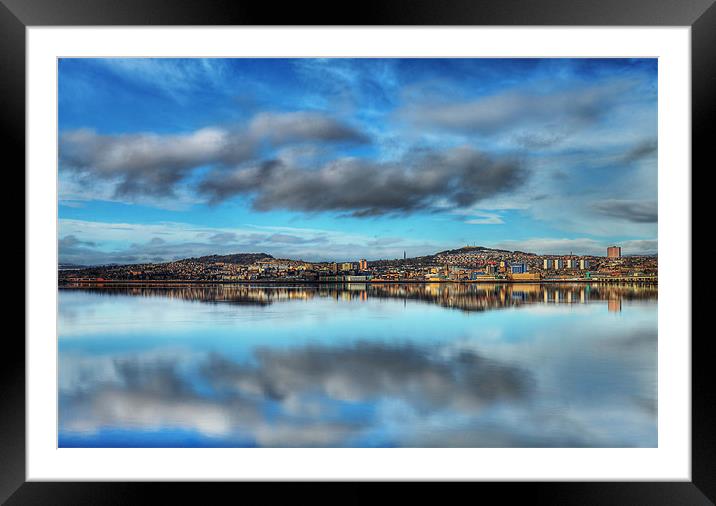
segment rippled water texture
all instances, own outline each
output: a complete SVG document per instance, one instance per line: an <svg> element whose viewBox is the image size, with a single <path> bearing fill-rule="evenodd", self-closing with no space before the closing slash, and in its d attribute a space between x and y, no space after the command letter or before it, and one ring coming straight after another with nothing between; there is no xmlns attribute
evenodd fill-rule
<svg viewBox="0 0 716 506"><path fill-rule="evenodd" d="M229 285L169 287L74 287L59 290L59 446L142 447L196 446L335 447L405 446L413 447L657 447L657 286L424 284L329 287L272 287Z"/></svg>

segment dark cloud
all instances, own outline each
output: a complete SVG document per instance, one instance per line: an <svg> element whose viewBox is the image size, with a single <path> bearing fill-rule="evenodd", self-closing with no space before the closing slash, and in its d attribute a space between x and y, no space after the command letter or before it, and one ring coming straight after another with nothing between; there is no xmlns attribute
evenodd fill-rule
<svg viewBox="0 0 716 506"><path fill-rule="evenodd" d="M356 130L334 119L317 113L305 112L295 112L291 113L260 113L251 121L250 130L257 138L267 139L278 144L300 141L330 141L367 142L367 137Z"/></svg>
<svg viewBox="0 0 716 506"><path fill-rule="evenodd" d="M68 235L58 240L58 256L60 264L69 264L88 265L100 263L108 263L105 256L97 250L97 244L91 241L84 241L79 239L74 235ZM98 253L102 260L98 262Z"/></svg>
<svg viewBox="0 0 716 506"><path fill-rule="evenodd" d="M217 233L212 235L208 238L211 243L219 244L223 244L235 242L239 240L239 236L235 233L229 232L224 233Z"/></svg>
<svg viewBox="0 0 716 506"><path fill-rule="evenodd" d="M522 133L515 136L515 141L519 144L529 149L537 149L550 147L559 143L566 137L566 133L546 132L532 132L528 133Z"/></svg>
<svg viewBox="0 0 716 506"><path fill-rule="evenodd" d="M218 232L213 234L203 233L197 234L197 238L208 236L205 240L174 242L166 241L155 236L148 241L131 243L128 247L114 250L101 249L93 242L79 240L73 235L69 235L58 241L60 263L68 263L86 265L101 265L108 264L161 262L179 259L216 254L229 254L241 251L263 251L268 250L274 252L276 248L325 244L330 241L325 235L315 234L305 237L284 233L255 233L239 234L232 232ZM290 252L285 252L287 256L294 257Z"/></svg>
<svg viewBox="0 0 716 506"><path fill-rule="evenodd" d="M177 183L183 179L195 168L203 165L236 163L249 159L253 152L253 143L238 135L217 128L207 128L188 134L171 135L143 134L101 135L89 130L80 130L61 134L59 151L61 167L88 177L87 183L92 185L98 179L116 183L115 191L117 195L134 195L138 194L159 196L172 194Z"/></svg>
<svg viewBox="0 0 716 506"><path fill-rule="evenodd" d="M253 195L253 207L258 210L286 209L309 212L318 211L343 211L358 216L370 216L391 213L402 213L433 208L435 204L441 203L456 207L468 206L484 199L520 186L528 175L519 160L512 158L494 158L470 148L457 148L444 152L424 152L395 163L378 163L352 158L339 159L313 170L298 169L278 160L268 161L258 165L229 172L215 171L199 184L199 191L208 195L215 203L236 195Z"/></svg>
<svg viewBox="0 0 716 506"><path fill-rule="evenodd" d="M95 247L97 244L91 241L86 241L80 240L74 235L68 235L58 241L58 246L61 248L70 249L74 249L86 247Z"/></svg>
<svg viewBox="0 0 716 506"><path fill-rule="evenodd" d="M399 237L381 237L367 242L367 246L387 246L403 242L403 239Z"/></svg>
<svg viewBox="0 0 716 506"><path fill-rule="evenodd" d="M114 263L125 264L165 261L175 258L187 258L203 254L217 253L217 245L212 243L189 242L177 243L169 243L159 238L153 238L145 243L132 243L126 248L110 251L98 248L96 244L83 241L78 241L72 236L68 236L58 241L60 263L72 263L86 265L101 265ZM231 252L231 247L226 247L226 253Z"/></svg>
<svg viewBox="0 0 716 506"><path fill-rule="evenodd" d="M657 153L658 143L656 139L649 139L638 144L631 149L624 155L623 160L626 163L632 163Z"/></svg>
<svg viewBox="0 0 716 506"><path fill-rule="evenodd" d="M504 134L506 129L528 126L540 125L549 127L558 124L561 130L592 124L609 112L636 83L628 81L621 81L587 87L564 90L554 90L547 93L530 90L513 90L470 101L456 102L434 101L413 102L403 108L399 113L399 117L411 124L468 133L493 134ZM523 140L543 146L551 144L561 139L562 135L549 132L527 135Z"/></svg>
<svg viewBox="0 0 716 506"><path fill-rule="evenodd" d="M658 254L658 240L629 240L622 242L622 249L624 254L634 254L638 255L641 254L645 255L650 254Z"/></svg>
<svg viewBox="0 0 716 506"><path fill-rule="evenodd" d="M62 263L76 263L86 265L100 265L113 263L122 264L130 264L172 260L212 254L226 254L234 252L238 246L232 245L217 247L217 244L194 242L182 242L180 243L169 243L161 245L141 244L133 243L126 249L110 251L86 248L81 250L69 250L65 248L60 250L59 255Z"/></svg>
<svg viewBox="0 0 716 506"><path fill-rule="evenodd" d="M182 380L177 371L176 361L169 358L160 359L150 362L127 358L127 357L114 360L114 368L124 387L129 390L142 391L146 393L156 393L161 395L176 396L189 395L191 391L186 382Z"/></svg>
<svg viewBox="0 0 716 506"><path fill-rule="evenodd" d="M319 236L307 238L304 238L289 234L281 233L275 233L262 238L262 240L268 242L272 243L291 244L307 244L323 242L327 242L329 240L323 236Z"/></svg>
<svg viewBox="0 0 716 506"><path fill-rule="evenodd" d="M529 378L522 370L486 359L470 351L461 351L449 358L438 360L425 350L411 345L391 345L366 342L343 348L311 346L300 349L282 350L264 348L255 351L257 366L239 365L216 356L205 366L205 375L221 388L234 388L245 393L259 393L266 398L280 400L311 392L319 392L337 400L358 402L376 399L385 396L395 396L421 410L457 409L469 412L481 408L484 404L500 400L524 398L529 390Z"/></svg>
<svg viewBox="0 0 716 506"><path fill-rule="evenodd" d="M85 129L66 132L60 135L59 154L61 167L80 176L79 181L89 186L100 180L114 183L115 196L170 196L174 194L177 185L191 174L195 168L206 166L233 166L253 159L264 142L277 146L298 142L367 142L368 138L356 130L334 119L318 113L296 112L292 113L265 113L257 115L245 131L235 131L214 127L205 128L186 134L163 135L151 133L104 135Z"/></svg>
<svg viewBox="0 0 716 506"><path fill-rule="evenodd" d="M606 216L636 223L658 223L658 206L656 201L622 200L611 199L592 204L592 208L599 213Z"/></svg>

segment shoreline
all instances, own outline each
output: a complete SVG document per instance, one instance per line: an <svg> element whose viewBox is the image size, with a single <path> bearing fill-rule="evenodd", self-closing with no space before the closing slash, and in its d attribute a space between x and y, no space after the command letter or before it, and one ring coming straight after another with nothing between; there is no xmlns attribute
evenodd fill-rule
<svg viewBox="0 0 716 506"><path fill-rule="evenodd" d="M104 280L100 281L96 280L68 281L58 283L58 288L76 285L201 285L260 285L264 284L277 285L344 285L373 284L377 285L386 284L544 284L573 283L596 283L600 284L627 283L658 284L658 278L600 278L594 279L577 278L571 279L514 280L506 279L472 280L435 280L431 281L419 280L404 280L330 281L288 280Z"/></svg>

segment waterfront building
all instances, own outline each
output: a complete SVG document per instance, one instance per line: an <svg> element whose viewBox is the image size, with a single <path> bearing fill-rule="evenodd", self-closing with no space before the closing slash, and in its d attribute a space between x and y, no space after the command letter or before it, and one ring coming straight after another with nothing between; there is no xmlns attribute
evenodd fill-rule
<svg viewBox="0 0 716 506"><path fill-rule="evenodd" d="M555 260L555 269L563 269L564 267L564 263L563 259L560 258Z"/></svg>
<svg viewBox="0 0 716 506"><path fill-rule="evenodd" d="M368 275L345 275L342 277L344 282L365 282L370 280L372 276Z"/></svg>
<svg viewBox="0 0 716 506"><path fill-rule="evenodd" d="M527 264L523 262L519 263L512 263L510 266L510 272L513 274L522 274L527 272L528 270Z"/></svg>
<svg viewBox="0 0 716 506"><path fill-rule="evenodd" d="M588 269L590 264L589 260L585 259L580 259L580 269L583 270Z"/></svg>
<svg viewBox="0 0 716 506"><path fill-rule="evenodd" d="M366 259L361 259L359 262L359 269L363 271L367 270L368 266L367 261Z"/></svg>
<svg viewBox="0 0 716 506"><path fill-rule="evenodd" d="M543 268L546 269L552 269L553 267L553 260L551 259L545 258L543 261Z"/></svg>
<svg viewBox="0 0 716 506"><path fill-rule="evenodd" d="M536 272L524 272L522 273L517 273L511 274L511 278L516 281L540 281L541 277L540 273Z"/></svg>

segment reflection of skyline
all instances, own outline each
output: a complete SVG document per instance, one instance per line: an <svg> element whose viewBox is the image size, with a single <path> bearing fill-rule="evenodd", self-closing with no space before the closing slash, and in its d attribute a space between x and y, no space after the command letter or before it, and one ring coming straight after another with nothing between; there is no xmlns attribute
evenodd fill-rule
<svg viewBox="0 0 716 506"><path fill-rule="evenodd" d="M586 285L489 287L384 285L377 290L363 284L340 288L218 286L169 288L141 287L60 290L59 387L59 446L166 446L363 447L367 446L448 447L543 447L654 446L656 439L656 294L641 287L619 287L610 291L587 289ZM609 301L643 298L618 318L605 318ZM535 310L483 311L499 307Z"/></svg>
<svg viewBox="0 0 716 506"><path fill-rule="evenodd" d="M622 308L622 299L620 298L614 298L610 297L608 301L608 308L609 312L621 312Z"/></svg>
<svg viewBox="0 0 716 506"><path fill-rule="evenodd" d="M145 285L119 286L115 285L98 287L90 285L70 287L62 290L78 290L103 296L120 296L162 297L200 302L263 306L295 300L310 300L316 298L330 298L335 300L365 302L371 299L397 299L416 301L467 311L480 311L521 306L528 304L584 304L600 301L607 301L609 311L616 312L621 311L622 300L633 301L650 301L658 299L658 284L601 284L593 285L581 283L563 284L371 284L355 283L343 285L297 286L273 286L224 284L155 286Z"/></svg>

